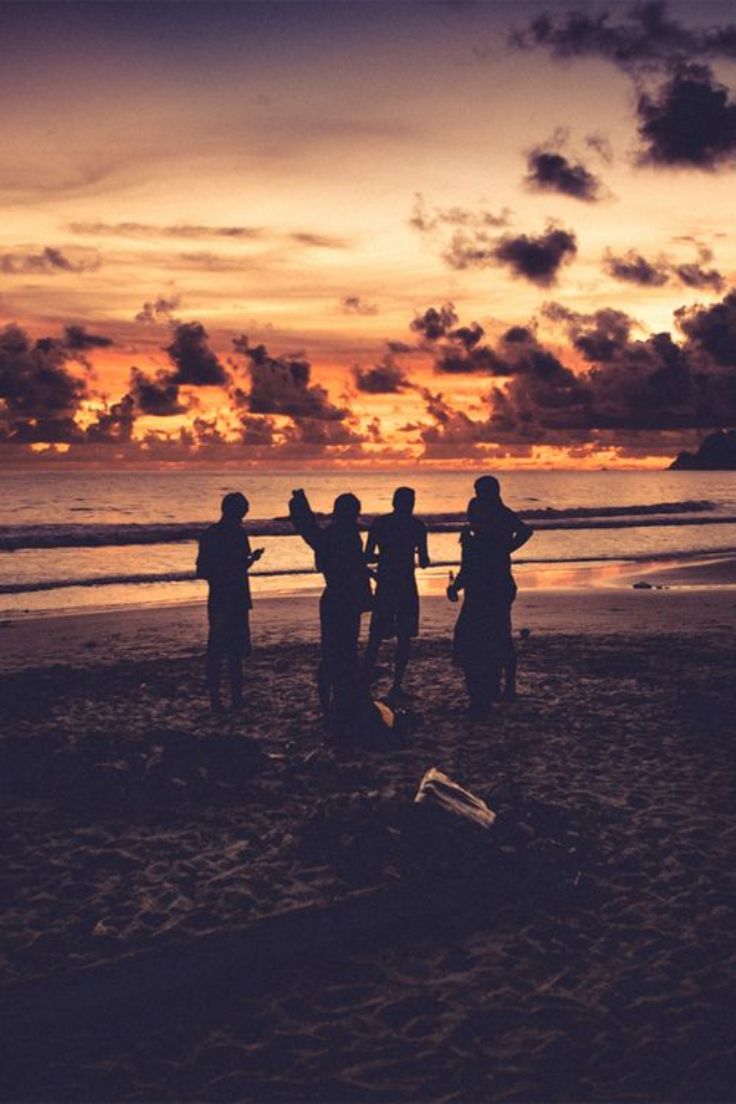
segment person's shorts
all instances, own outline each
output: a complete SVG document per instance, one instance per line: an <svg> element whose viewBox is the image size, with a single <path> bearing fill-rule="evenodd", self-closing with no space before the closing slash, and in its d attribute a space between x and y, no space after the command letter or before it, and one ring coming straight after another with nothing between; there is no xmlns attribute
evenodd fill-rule
<svg viewBox="0 0 736 1104"><path fill-rule="evenodd" d="M249 656L251 652L251 641L249 619L249 606L237 598L228 600L209 600L208 605L209 632L208 647L222 652Z"/></svg>
<svg viewBox="0 0 736 1104"><path fill-rule="evenodd" d="M374 599L370 628L370 636L386 639L396 636L413 638L419 635L419 601L416 585L400 590L382 588L379 583Z"/></svg>

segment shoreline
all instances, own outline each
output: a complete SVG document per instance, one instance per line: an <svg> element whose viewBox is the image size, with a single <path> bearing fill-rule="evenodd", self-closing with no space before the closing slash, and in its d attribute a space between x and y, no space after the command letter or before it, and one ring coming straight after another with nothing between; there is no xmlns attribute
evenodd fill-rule
<svg viewBox="0 0 736 1104"><path fill-rule="evenodd" d="M673 561L668 568L655 561L644 571L641 564L583 566L571 572L566 564L544 570L545 586L528 585L543 573L517 568L516 576L521 588L514 606L514 629L529 628L532 633L615 634L669 633L686 627L690 632L708 634L717 630L732 630L736 620L736 557L716 556L689 562ZM0 620L3 657L0 666L2 673L61 665L77 667L109 666L124 660L139 658L149 660L181 656L200 657L204 651L207 633L205 596L201 600L99 609L89 608L7 617ZM251 620L254 649L285 643L315 643L319 638L318 603L320 588L295 593L255 596ZM433 591L421 596L420 639L449 638L460 606L448 603L444 595L445 577L435 576ZM369 618L364 615L361 638L365 642ZM596 585L579 585L584 578L595 579ZM389 655L391 645L386 643L383 654ZM648 585L640 589L633 587L639 581Z"/></svg>

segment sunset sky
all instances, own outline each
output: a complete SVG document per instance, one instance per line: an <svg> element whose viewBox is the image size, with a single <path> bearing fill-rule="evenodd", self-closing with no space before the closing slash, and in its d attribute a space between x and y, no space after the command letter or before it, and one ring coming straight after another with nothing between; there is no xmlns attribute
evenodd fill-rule
<svg viewBox="0 0 736 1104"><path fill-rule="evenodd" d="M61 3L0 3L4 137L0 176L0 461L7 466L89 464L476 465L658 466L714 428L736 425L736 17L731 4L405 3Z"/></svg>

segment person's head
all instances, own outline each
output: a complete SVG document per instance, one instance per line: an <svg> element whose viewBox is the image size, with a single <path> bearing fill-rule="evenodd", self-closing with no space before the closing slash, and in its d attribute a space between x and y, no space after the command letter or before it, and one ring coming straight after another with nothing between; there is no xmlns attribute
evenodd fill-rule
<svg viewBox="0 0 736 1104"><path fill-rule="evenodd" d="M489 475L485 475L480 477L475 481L474 486L475 492L478 499L490 505L494 505L501 502L500 487L499 481L494 477Z"/></svg>
<svg viewBox="0 0 736 1104"><path fill-rule="evenodd" d="M239 492L230 492L223 497L221 504L222 519L233 522L240 522L248 512L249 508L249 503L245 496Z"/></svg>
<svg viewBox="0 0 736 1104"><path fill-rule="evenodd" d="M340 495L335 499L333 507L333 519L339 523L355 523L360 513L361 508L361 504L358 498L352 493L345 493Z"/></svg>
<svg viewBox="0 0 736 1104"><path fill-rule="evenodd" d="M404 515L409 515L413 513L415 502L415 493L413 489L409 487L403 486L395 490L392 501L395 512Z"/></svg>

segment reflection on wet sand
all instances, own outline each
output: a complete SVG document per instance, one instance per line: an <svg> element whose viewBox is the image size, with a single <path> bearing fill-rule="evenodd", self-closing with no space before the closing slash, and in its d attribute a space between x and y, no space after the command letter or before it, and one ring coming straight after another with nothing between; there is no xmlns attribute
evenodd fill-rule
<svg viewBox="0 0 736 1104"><path fill-rule="evenodd" d="M736 557L718 555L710 557L704 556L689 562L679 558L635 561L627 560L605 560L586 562L527 564L515 564L514 569L520 591L531 590L571 590L630 587L639 580L645 581L655 587L719 587L736 585ZM419 578L421 592L428 595L444 593L446 573L427 573Z"/></svg>

